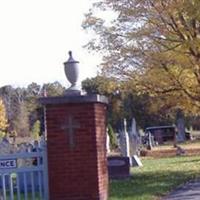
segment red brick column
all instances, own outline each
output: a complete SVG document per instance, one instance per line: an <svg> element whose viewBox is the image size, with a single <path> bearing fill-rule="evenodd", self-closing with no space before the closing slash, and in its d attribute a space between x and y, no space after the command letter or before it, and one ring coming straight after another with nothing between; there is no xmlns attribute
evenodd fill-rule
<svg viewBox="0 0 200 200"><path fill-rule="evenodd" d="M39 101L45 106L46 110L47 139L49 186L49 194L50 200L107 200L108 196L108 177L106 151L106 130L105 126L106 118L106 108L107 98L97 95L92 96L77 96L55 97L43 98Z"/></svg>

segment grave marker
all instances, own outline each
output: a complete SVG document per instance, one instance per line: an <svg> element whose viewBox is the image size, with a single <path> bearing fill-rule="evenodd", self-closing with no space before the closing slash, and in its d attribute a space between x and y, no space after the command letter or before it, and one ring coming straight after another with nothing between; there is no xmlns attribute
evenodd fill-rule
<svg viewBox="0 0 200 200"><path fill-rule="evenodd" d="M109 178L112 179L125 179L130 177L130 164L129 159L128 157L114 156L112 157L108 157L108 166Z"/></svg>

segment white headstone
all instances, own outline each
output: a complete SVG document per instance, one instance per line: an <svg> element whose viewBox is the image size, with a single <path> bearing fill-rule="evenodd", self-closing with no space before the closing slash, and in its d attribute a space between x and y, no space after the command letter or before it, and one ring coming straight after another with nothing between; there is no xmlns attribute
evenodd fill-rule
<svg viewBox="0 0 200 200"><path fill-rule="evenodd" d="M133 135L138 135L136 125L136 121L134 117L132 120L131 129L131 131Z"/></svg>
<svg viewBox="0 0 200 200"><path fill-rule="evenodd" d="M132 120L131 128L129 133L130 137L130 149L131 159L131 163L132 165L130 166L136 166L138 167L143 166L138 156L138 153L140 145L140 138L137 130L136 121L134 117Z"/></svg>
<svg viewBox="0 0 200 200"><path fill-rule="evenodd" d="M126 119L124 119L124 127L122 131L120 131L120 148L122 156L132 158L130 156L130 152L129 139L129 135L127 131L127 126ZM131 163L131 159L130 160L130 165Z"/></svg>
<svg viewBox="0 0 200 200"><path fill-rule="evenodd" d="M138 135L137 131L135 118L132 119L131 129L129 133L130 137L130 146L131 156L136 155L137 155L137 153L139 145Z"/></svg>
<svg viewBox="0 0 200 200"><path fill-rule="evenodd" d="M106 145L107 153L110 153L111 152L110 147L110 137L108 133L108 129L107 127L106 136Z"/></svg>

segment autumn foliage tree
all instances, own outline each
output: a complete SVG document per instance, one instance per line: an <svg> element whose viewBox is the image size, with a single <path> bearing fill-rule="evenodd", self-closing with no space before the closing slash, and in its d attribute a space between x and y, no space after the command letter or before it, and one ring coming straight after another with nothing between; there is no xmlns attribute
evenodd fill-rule
<svg viewBox="0 0 200 200"><path fill-rule="evenodd" d="M82 27L95 33L95 38L90 41L87 46L88 48L102 52L104 56L102 64L102 70L108 75L131 81L135 88L141 93L147 93L152 96L154 106L157 102L156 108L162 107L175 108L179 107L189 112L198 112L200 109L200 0L106 0L99 0L93 4L93 8L87 13ZM105 15L100 15L97 9L101 9L102 12L113 11L113 20L104 18Z"/></svg>
<svg viewBox="0 0 200 200"><path fill-rule="evenodd" d="M7 111L6 115L9 126L6 127L8 131L12 136L15 132L18 137L30 136L31 130L33 130L34 124L38 124L37 120L40 120L41 124L41 128L43 131L44 127L43 122L43 115L42 108L37 99L44 96L44 95L51 96L61 95L65 89L60 83L56 81L57 82L44 84L41 86L36 83L32 83L27 86L27 88L23 87L23 88L18 87L16 88L10 85L5 85L7 86L0 87L0 97L3 101L0 102L0 106L4 101L5 110ZM2 116L1 109L0 111L0 116ZM0 117L0 125L2 121ZM0 126L0 130L4 128Z"/></svg>
<svg viewBox="0 0 200 200"><path fill-rule="evenodd" d="M89 94L99 94L107 96L109 100L108 111L108 119L109 123L113 122L114 121L115 122L121 117L119 116L123 117L122 110L122 101L119 95L118 94L119 86L117 80L114 78L109 78L102 76L96 76L96 77L89 79L88 77L86 80L82 81L82 88Z"/></svg>
<svg viewBox="0 0 200 200"><path fill-rule="evenodd" d="M0 131L5 131L8 125L7 120L5 107L2 99L0 99Z"/></svg>
<svg viewBox="0 0 200 200"><path fill-rule="evenodd" d="M105 95L109 98L108 111L108 123L111 124L115 131L121 129L123 123L123 119L126 118L129 126L130 126L133 117L136 119L138 127L145 129L145 127L152 126L156 124L159 125L163 125L170 124L173 120L171 116L163 110L159 112L152 111L154 108L149 109L151 101L151 97L146 94L140 94L136 91L131 82L129 83L122 81L117 80L119 79L114 78L110 78L102 76L97 76L93 78L88 78L82 82L82 88L89 94L98 94Z"/></svg>

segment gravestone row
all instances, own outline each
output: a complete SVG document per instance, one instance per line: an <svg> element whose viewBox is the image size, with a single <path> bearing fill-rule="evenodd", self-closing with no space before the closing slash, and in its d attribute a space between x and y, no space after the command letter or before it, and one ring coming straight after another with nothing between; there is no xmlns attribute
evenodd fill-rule
<svg viewBox="0 0 200 200"><path fill-rule="evenodd" d="M126 119L124 119L123 129L120 131L119 136L119 144L120 148L121 156L116 156L108 157L108 166L109 178L114 179L121 179L130 177L130 167L141 166L142 166L142 164L138 156L141 143L141 139L136 128L136 122L134 118L133 117L131 127L129 131L127 131L127 126Z"/></svg>

